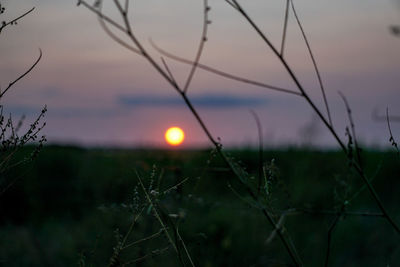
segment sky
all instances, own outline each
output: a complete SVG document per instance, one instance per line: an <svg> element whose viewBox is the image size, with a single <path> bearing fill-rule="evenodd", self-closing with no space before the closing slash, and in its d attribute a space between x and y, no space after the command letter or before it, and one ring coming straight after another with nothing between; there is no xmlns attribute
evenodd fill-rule
<svg viewBox="0 0 400 267"><path fill-rule="evenodd" d="M185 132L184 148L210 146L210 142L180 96L154 69L145 59L120 46L107 36L92 13L72 0L2 0L7 12L1 15L1 20L7 20L33 7L34 11L14 25L6 28L0 35L0 83L1 89L26 70L38 56L40 47L44 55L36 68L10 90L1 100L5 113L12 113L15 119L25 114L29 123L47 104L46 125L43 131L50 143L73 144L88 146L168 147L163 138L165 130L171 126L180 126ZM394 0L349 0L328 1L294 0L295 5L308 37L324 83L335 129L344 141L348 122L346 110L338 92L342 92L350 103L359 141L366 146L388 146L389 133L385 121L374 120L374 114L384 116L387 106L391 114L400 116L400 38L390 34L389 26L400 24L400 4ZM228 147L256 146L258 140L256 123L250 111L255 112L260 119L264 143L268 147L311 145L321 147L337 147L335 141L303 98L233 81L199 69L196 73L187 94L212 134ZM221 0L209 0L210 10L209 15L210 23L201 63L246 78L296 91L295 85L277 58L238 12ZM162 55L151 47L150 39L163 49L187 59L195 57L202 30L203 2L198 0L136 0L130 5L130 16L134 33L158 63ZM326 116L321 93L311 60L292 12L290 12L284 56L310 97ZM276 48L281 46L285 1L280 0L266 1L240 1L246 10ZM183 85L191 67L166 58L168 66L179 84ZM105 2L104 11L119 22L118 15L110 0ZM392 120L392 132L400 140L400 123Z"/></svg>

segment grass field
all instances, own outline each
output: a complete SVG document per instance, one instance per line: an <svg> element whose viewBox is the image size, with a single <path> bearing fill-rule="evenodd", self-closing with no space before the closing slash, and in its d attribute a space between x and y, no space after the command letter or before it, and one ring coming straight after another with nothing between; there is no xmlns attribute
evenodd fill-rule
<svg viewBox="0 0 400 267"><path fill-rule="evenodd" d="M116 266L131 262L130 266L179 266L179 256L175 253L138 182L138 173L149 194L153 194L157 200L156 210L163 221L175 226L196 266L280 266L290 265L291 261L278 237L271 235L273 229L241 187L220 159L209 150L191 151L87 149L72 147L47 146L35 161L5 174L11 177L20 177L13 186L0 197L0 266L103 266L109 264L118 240L123 241L133 219L137 215L137 221L124 243L124 247L112 261L111 265ZM351 211L374 213L380 212L366 190L362 191L352 201L352 196L363 186L358 175L353 174L341 152L298 149L264 151L264 161L268 163L269 176L267 197L263 202L279 221L281 215L285 210L284 225L306 266L323 266L327 248L328 232L343 201L349 200L345 216L341 216L332 232L330 266L395 266L400 259L397 237L387 221L378 216L352 216ZM388 209L398 222L400 197L398 193L400 168L398 155L390 152L363 151L363 161L368 177L378 177L372 182ZM230 157L242 160L238 164L245 167L254 180L258 179L258 152L250 150L235 150L229 152ZM30 148L24 148L19 157L25 156ZM183 263L188 265L188 258L183 258Z"/></svg>
<svg viewBox="0 0 400 267"><path fill-rule="evenodd" d="M129 56L98 45L107 43L98 38L89 21L60 5L42 5L44 12L26 24L28 28L19 30L0 49L8 55L0 65L6 79L0 93L0 219L0 266L336 266L398 266L400 261L399 241L400 227L399 189L400 155L391 124L400 118L388 108L396 105L396 53L398 49L389 38L388 26L395 37L399 32L389 13L392 8L379 5L338 3L336 7L303 2L298 13L292 0L274 4L229 0L213 3L203 0L191 11L187 2L168 1L159 6L151 1L133 5L128 1L77 0L76 4L98 18L100 26L112 41L131 52L133 63ZM193 121L187 123L175 116L184 114L174 98L159 94L166 84L177 94L197 126L187 144L191 147L202 133L212 148L201 150L108 149L50 145L42 131L48 121L50 140L75 140L84 144L107 139L116 144L123 139L132 144L161 143L161 135L150 136L174 121L193 129ZM248 129L249 115L236 115L247 109L251 111L259 137L258 144L263 147L263 135L298 132L298 140L311 141L318 135L317 120L334 140L336 150L319 150L308 148L283 148L261 152L247 148L228 150L211 130L216 123L229 135L245 138L244 143L253 143L249 135L236 131L228 121L235 122L235 128ZM3 17L0 34L31 16L36 7L15 11L0 0L0 14L11 14ZM361 148L356 132L376 138L376 122L386 122L388 133L377 135L393 150L383 151ZM300 98L317 119L302 127L306 110L282 98L252 90L252 86ZM43 55L49 56L39 75L32 77L33 83L21 86L9 102L4 102L3 95L22 80L33 74ZM34 60L27 63L16 58L31 59L31 50L42 38L44 43ZM34 118L31 111L40 102L48 103L52 109L47 120L47 105ZM231 114L222 120L213 121L210 117L219 109ZM183 142L183 131L178 138L166 138L172 146ZM30 123L17 119L20 114L27 113ZM234 81L239 85L213 80L217 77ZM83 41L87 36L91 42L80 45L69 41ZM343 106L332 96L337 89ZM29 46L29 55L22 48L21 43ZM33 42L25 42L15 36L26 37ZM36 32L35 28L43 28L47 34ZM261 128L266 122L269 128L267 133ZM255 110L266 116L261 121ZM131 132L129 126L144 130ZM143 112L154 107L154 113ZM379 110L386 106L386 115Z"/></svg>

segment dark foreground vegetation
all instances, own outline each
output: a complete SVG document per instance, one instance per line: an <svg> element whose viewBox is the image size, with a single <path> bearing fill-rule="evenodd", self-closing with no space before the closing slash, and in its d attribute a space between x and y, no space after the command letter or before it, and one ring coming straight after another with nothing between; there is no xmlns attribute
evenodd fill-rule
<svg viewBox="0 0 400 267"><path fill-rule="evenodd" d="M0 196L0 266L84 266L176 266L192 262L197 266L290 266L291 261L278 237L259 209L246 194L220 159L209 151L110 150L47 146L33 163L21 165L5 174L10 177L21 177ZM341 152L289 149L264 152L264 179L269 179L262 189L267 197L263 201L280 225L284 225L306 266L320 266L324 264L329 244L329 266L395 266L400 260L398 237L385 219L379 215L379 210L358 176L352 170ZM399 221L400 185L399 177L400 167L398 154L387 152L363 151L362 163L369 178L378 177L372 182L387 208L394 216L395 221ZM249 150L229 151L231 159L239 157L250 175L256 181L259 175L258 152ZM26 146L15 158L24 157L30 148ZM168 237L164 229L172 229L171 233ZM345 200L350 204L343 207Z"/></svg>

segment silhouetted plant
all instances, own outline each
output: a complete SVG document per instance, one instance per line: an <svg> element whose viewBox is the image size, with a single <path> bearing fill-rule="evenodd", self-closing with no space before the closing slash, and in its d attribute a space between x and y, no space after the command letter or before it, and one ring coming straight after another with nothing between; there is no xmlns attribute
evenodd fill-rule
<svg viewBox="0 0 400 267"><path fill-rule="evenodd" d="M390 137L389 136L389 141L392 147L397 151L397 155L400 156L400 153L397 142L396 142L392 132L391 127L389 113L389 111L387 107L386 112L387 125Z"/></svg>
<svg viewBox="0 0 400 267"><path fill-rule="evenodd" d="M114 204L109 207L105 206L99 208L104 212L113 212L124 211L129 213L130 223L126 230L117 228L114 230L115 244L109 261L108 266L112 267L121 266L133 266L151 258L154 258L170 251L175 254L180 264L184 266L188 265L195 266L184 241L179 231L179 222L184 219L185 215L183 211L169 212L167 208L168 200L171 196L176 194L177 188L187 182L188 178L182 180L176 184L171 185L164 189L160 186L163 178L163 170L159 171L155 165L153 169L145 180L149 183L146 185L142 176L136 171L135 175L138 181L137 185L133 191L133 195L128 203L123 203L119 205ZM139 237L136 228L143 222L150 224L155 221L160 228L156 231L148 235ZM137 254L137 248L146 243L150 243L154 240L158 240L157 245L162 247L151 247ZM85 266L90 263L83 252L80 257L79 262L79 266Z"/></svg>
<svg viewBox="0 0 400 267"><path fill-rule="evenodd" d="M46 139L44 135L38 136L46 124L42 119L47 111L47 107L45 106L35 120L29 126L25 131L21 133L21 128L23 127L25 116L23 116L16 122L12 115L13 114L4 114L4 95L17 83L31 72L36 66L42 58L42 52L39 48L39 56L30 67L16 78L8 82L8 85L4 89L0 87L0 154L0 195L12 185L18 178L12 178L8 179L5 174L9 169L26 162L33 160L41 150ZM34 149L29 156L25 157L25 159L14 162L13 160L15 153L29 142L37 142L38 144ZM18 22L35 9L33 8L12 19L8 20L1 20L0 33L0 38L4 38L3 34L5 29L10 26L17 25ZM0 2L0 15L3 16L6 12L6 8Z"/></svg>

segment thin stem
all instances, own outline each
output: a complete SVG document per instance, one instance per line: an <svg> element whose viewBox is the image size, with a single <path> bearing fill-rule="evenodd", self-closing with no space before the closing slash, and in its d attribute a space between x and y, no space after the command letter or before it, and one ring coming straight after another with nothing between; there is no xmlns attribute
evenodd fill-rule
<svg viewBox="0 0 400 267"><path fill-rule="evenodd" d="M144 193L149 204L150 205L152 205L155 217L159 222L162 227L169 242L172 246L177 254L179 254L178 251L178 250L169 233L167 228L161 218L157 211L157 210L154 204L146 190L138 172L136 170L136 175L138 179Z"/></svg>
<svg viewBox="0 0 400 267"><path fill-rule="evenodd" d="M399 235L400 233L400 229L399 227L389 214L383 204L379 197L374 188L366 176L363 171L358 164L353 164L352 166L354 167L359 174L363 180L363 181L367 186L367 187L375 201L384 215L388 221Z"/></svg>
<svg viewBox="0 0 400 267"><path fill-rule="evenodd" d="M304 40L308 50L311 59L317 76L320 87L322 94L328 117L330 125L333 127L330 111L330 110L327 99L324 86L322 80L318 67L310 45L302 25L298 16L292 0L287 0L291 2L292 9L298 25L302 34Z"/></svg>
<svg viewBox="0 0 400 267"><path fill-rule="evenodd" d="M152 239L156 237L157 237L164 232L164 229L160 229L159 231L149 236L138 240L124 246L121 245L121 250L123 250L130 247L138 244Z"/></svg>
<svg viewBox="0 0 400 267"><path fill-rule="evenodd" d="M24 77L34 69L37 64L38 64L42 57L42 52L40 48L39 50L39 56L36 60L27 71L26 71L16 79L13 82L9 83L8 87L2 92L0 94L0 100L6 92L16 83Z"/></svg>
<svg viewBox="0 0 400 267"><path fill-rule="evenodd" d="M199 63L197 64L198 68L199 68L212 73L229 79L248 84L269 89L280 92L300 96L302 96L302 94L298 92L287 89L274 86L245 78L228 73L206 65ZM155 49L162 54L167 57L182 63L191 65L195 63L194 62L172 54L158 47L151 39L150 42L154 49Z"/></svg>
<svg viewBox="0 0 400 267"><path fill-rule="evenodd" d="M331 248L332 236L333 232L339 221L342 215L341 214L337 214L335 217L335 218L328 231L327 245L327 249L326 254L324 266L327 267L329 263L329 259Z"/></svg>
<svg viewBox="0 0 400 267"><path fill-rule="evenodd" d="M286 0L285 16L284 20L283 31L282 35L281 48L280 53L283 58L284 53L285 43L287 33L287 29L289 14L289 1L291 0Z"/></svg>
<svg viewBox="0 0 400 267"><path fill-rule="evenodd" d="M356 134L355 130L355 126L354 121L352 116L352 112L350 108L350 106L346 98L343 93L339 91L340 92L338 92L342 99L345 105L348 116L349 121L352 134L354 141L354 142L356 153L358 163L362 168L362 164L360 150L361 150L358 143Z"/></svg>
<svg viewBox="0 0 400 267"><path fill-rule="evenodd" d="M191 265L192 266L194 267L195 266L193 262L189 252L186 246L184 241L181 236L179 232L179 228L177 227L176 229L176 233L178 237L181 242L187 256Z"/></svg>
<svg viewBox="0 0 400 267"><path fill-rule="evenodd" d="M360 188L349 198L347 200L348 203L352 202L355 199L366 189L367 185L364 183L361 188ZM369 180L371 183L377 177L379 172L381 169L383 164L383 160L381 160L377 167L377 168L373 176Z"/></svg>
<svg viewBox="0 0 400 267"><path fill-rule="evenodd" d="M119 1L120 0L114 0L114 2L119 12L124 16L128 15L126 14L125 11Z"/></svg>
<svg viewBox="0 0 400 267"><path fill-rule="evenodd" d="M98 16L98 19L99 23L103 29L106 33L112 39L117 43L131 51L137 54L141 54L140 51L135 48L124 41L112 32L108 27L104 21L101 17L102 16Z"/></svg>
<svg viewBox="0 0 400 267"><path fill-rule="evenodd" d="M250 112L252 115L256 123L258 135L258 140L259 146L258 144L259 152L259 166L258 171L259 169L258 180L258 190L257 194L259 195L261 190L262 185L263 169L263 161L264 163L263 156L263 147L264 147L263 143L263 139L262 126L259 117L255 111L254 110L250 110Z"/></svg>
<svg viewBox="0 0 400 267"><path fill-rule="evenodd" d="M270 41L259 28L249 16L242 7L237 1L238 0L232 0L232 1L236 7L238 12L243 15L246 19L256 31L272 50L280 59L281 57L281 56L277 49L275 47Z"/></svg>
<svg viewBox="0 0 400 267"><path fill-rule="evenodd" d="M121 265L123 266L132 265L130 264L135 264L148 258L150 258L161 254L167 251L170 247L171 246L168 246L161 249L158 249L154 250L147 254L143 256L127 262Z"/></svg>
<svg viewBox="0 0 400 267"><path fill-rule="evenodd" d="M274 228L278 234L286 249L294 262L296 266L303 266L301 259L298 254L292 242L288 243L284 237L283 235L284 230L281 226L276 223L275 222L271 215L266 209L262 209L262 213L263 213L270 223Z"/></svg>
<svg viewBox="0 0 400 267"><path fill-rule="evenodd" d="M78 3L78 5L82 4L85 7L105 21L119 30L125 33L126 32L125 28L113 20L109 17L105 15L101 12L87 3L83 0L79 0Z"/></svg>
<svg viewBox="0 0 400 267"><path fill-rule="evenodd" d="M122 250L130 246L131 246L131 244L126 246L125 245L129 236L133 230L134 227L137 221L141 215L144 209L143 207L140 212L135 216L131 223L127 233L126 234L120 246Z"/></svg>
<svg viewBox="0 0 400 267"><path fill-rule="evenodd" d="M182 97L189 109L191 111L195 118L198 122L208 138L211 142L218 150L219 152L221 145L221 144L215 140L203 121L198 113L187 96L184 92L180 92Z"/></svg>
<svg viewBox="0 0 400 267"><path fill-rule="evenodd" d="M175 78L174 77L174 76L170 70L169 66L168 65L164 59L165 58L161 57L161 60L166 70L170 77L172 82L174 83L176 87L179 87Z"/></svg>
<svg viewBox="0 0 400 267"><path fill-rule="evenodd" d="M18 17L8 22L3 23L0 27L0 33L1 33L3 29L9 25L16 23L16 22L30 13L36 8L34 7L32 7L32 8Z"/></svg>
<svg viewBox="0 0 400 267"><path fill-rule="evenodd" d="M130 0L125 0L125 13L128 14L129 6L129 4Z"/></svg>
<svg viewBox="0 0 400 267"><path fill-rule="evenodd" d="M182 91L186 93L189 87L193 77L196 70L205 44L207 40L207 35L208 25L210 22L208 18L208 15L210 8L208 5L208 0L204 0L203 3L203 27L199 45L195 59L192 65L192 67L188 76L185 84Z"/></svg>
<svg viewBox="0 0 400 267"><path fill-rule="evenodd" d="M232 7L237 10L237 6L229 0L225 0L226 4L227 3Z"/></svg>
<svg viewBox="0 0 400 267"><path fill-rule="evenodd" d="M274 229L269 236L265 242L267 244L271 243L275 237L277 233L276 229ZM278 226L281 227L282 227L286 216L286 214L282 214L279 219L277 223Z"/></svg>
<svg viewBox="0 0 400 267"><path fill-rule="evenodd" d="M174 189L183 184L190 179L188 178L186 178L184 179L173 186L168 188L168 189L165 190L164 189L163 194L165 194Z"/></svg>
<svg viewBox="0 0 400 267"><path fill-rule="evenodd" d="M389 141L390 143L391 141L391 145L396 149L398 155L400 155L399 148L398 150L398 145L393 136L390 123L388 107L386 109L386 116L387 124L390 136Z"/></svg>
<svg viewBox="0 0 400 267"><path fill-rule="evenodd" d="M131 40L134 43L141 53L143 57L145 57L154 68L170 83L177 92L181 93L182 91L178 86L159 65L155 61L145 49L133 33L127 14L120 13L122 15L126 28L125 32Z"/></svg>
<svg viewBox="0 0 400 267"><path fill-rule="evenodd" d="M343 151L347 153L347 148L341 140L332 126L310 98L294 73L291 68L286 61L280 54L275 47L260 29L255 23L248 15L243 9L237 1L238 0L232 0L238 8L238 12L240 12L249 23L273 52L280 60L283 65L296 86L299 90L301 94L312 108L317 114L326 126L337 141Z"/></svg>

